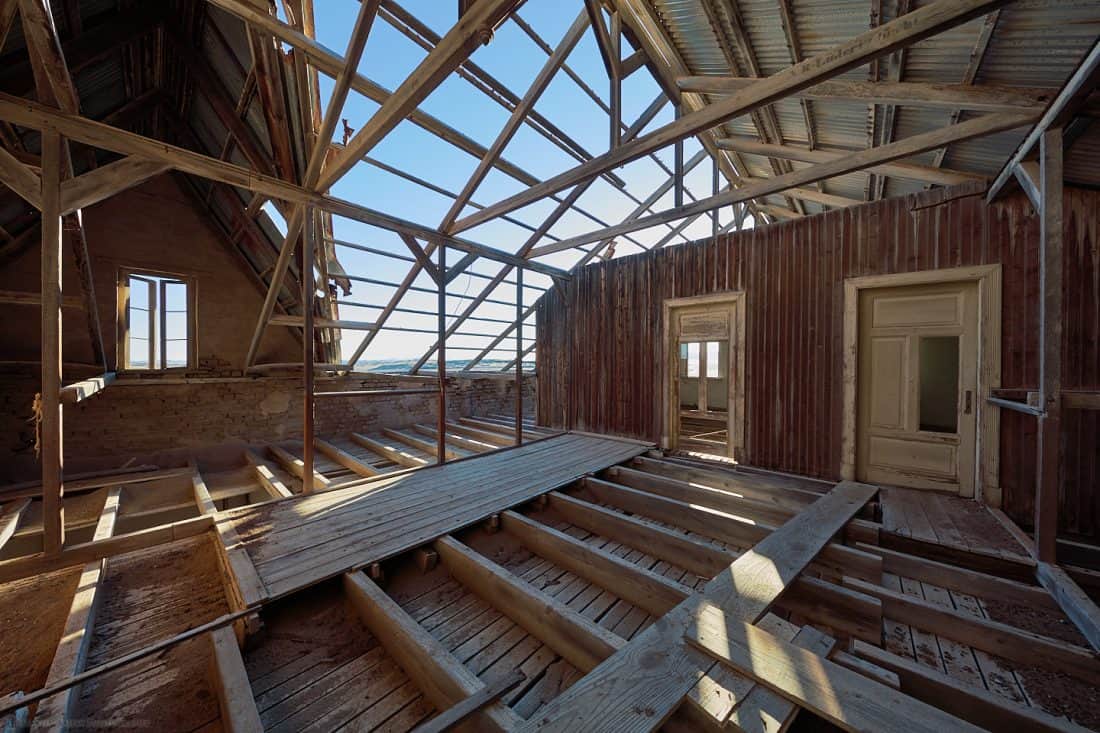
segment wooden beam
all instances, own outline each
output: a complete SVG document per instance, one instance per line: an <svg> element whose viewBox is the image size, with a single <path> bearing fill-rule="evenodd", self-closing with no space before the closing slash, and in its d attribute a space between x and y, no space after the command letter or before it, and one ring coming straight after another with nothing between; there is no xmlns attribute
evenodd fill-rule
<svg viewBox="0 0 1100 733"><path fill-rule="evenodd" d="M60 640L47 676L46 685L51 685L84 671L96 621L96 615L103 596L101 585L106 568L106 559L97 559L86 564L81 573ZM61 732L66 729L75 702L80 696L80 687L71 687L59 695L45 699L39 704L34 721L35 729ZM111 538L118 517L121 488L116 487L105 491L105 500L91 541L98 542Z"/></svg>
<svg viewBox="0 0 1100 733"><path fill-rule="evenodd" d="M315 328L324 328L354 330L371 331L377 328L375 323L344 320L337 320L315 317L313 324ZM268 321L268 325L302 328L305 326L305 317L298 315L272 315Z"/></svg>
<svg viewBox="0 0 1100 733"><path fill-rule="evenodd" d="M256 478L271 497L276 499L289 497L294 495L276 476L270 465L254 452L250 450L245 450L245 459L254 467ZM291 464L295 460L291 456ZM275 448L273 445L268 448Z"/></svg>
<svg viewBox="0 0 1100 733"><path fill-rule="evenodd" d="M775 527L736 517L727 513L696 506L677 500L669 499L597 479L586 477L582 485L599 501L627 511L674 524L684 529L742 548L752 547L773 534ZM833 577L857 574L877 582L881 577L881 558L841 545L829 542L815 559L815 567L825 570Z"/></svg>
<svg viewBox="0 0 1100 733"><path fill-rule="evenodd" d="M39 175L21 162L5 148L0 147L0 181L34 208L41 209L41 179Z"/></svg>
<svg viewBox="0 0 1100 733"><path fill-rule="evenodd" d="M1043 132L1040 142L1040 179L1039 325L1038 346L1039 358L1040 414L1037 436L1036 487L1034 528L1036 560L1055 564L1058 526L1058 511L1061 488L1061 443L1063 315L1063 136L1061 127L1050 127ZM1094 48L1097 58L1097 73L1100 74L1100 40Z"/></svg>
<svg viewBox="0 0 1100 733"><path fill-rule="evenodd" d="M177 170L261 194L268 198L303 204L309 203L327 212L399 233L407 233L431 243L445 241L448 245L466 252L476 252L479 256L522 267L550 276L568 279L569 273L561 269L529 262L520 257L461 238L442 234L430 228L328 195L323 195L294 184L179 147L77 116L55 110L31 101L0 93L0 119L22 126L40 130L52 130L91 146L166 163Z"/></svg>
<svg viewBox="0 0 1100 733"><path fill-rule="evenodd" d="M967 645L1025 666L1037 666L1053 671L1070 674L1093 685L1100 684L1100 661L1094 652L1068 643L1022 630L1010 625L947 609L927 601L879 586L846 577L844 585L860 592L879 598L882 602L884 615L893 620Z"/></svg>
<svg viewBox="0 0 1100 733"><path fill-rule="evenodd" d="M928 541L882 529L880 533L880 546L909 554L934 560L1023 583L1035 583L1036 566L1031 557L1018 556L1013 558L1010 554L966 548L943 541Z"/></svg>
<svg viewBox="0 0 1100 733"><path fill-rule="evenodd" d="M763 685L756 685L733 710L726 725L747 733L771 733L777 730L782 731L790 725L801 709L797 704ZM823 658L828 657L837 645L836 640L811 626L803 626L790 641L791 645Z"/></svg>
<svg viewBox="0 0 1100 733"><path fill-rule="evenodd" d="M849 150L841 151L811 150L790 145L775 145L762 143L747 137L722 137L716 142L720 148L744 153L814 163L826 163L840 160L854 153L862 152ZM907 163L887 163L868 167L867 171L904 179L939 185L953 185L983 180L981 175Z"/></svg>
<svg viewBox="0 0 1100 733"><path fill-rule="evenodd" d="M969 120L954 126L920 134L882 146L850 154L832 161L815 165L737 188L731 191L701 199L692 204L638 219L630 223L607 228L567 239L541 248L540 253L545 254L566 249L658 225L725 206L781 192L789 188L831 178L935 149L945 144L984 136L1027 125L1035 118L1029 113L989 115Z"/></svg>
<svg viewBox="0 0 1100 733"><path fill-rule="evenodd" d="M63 54L49 5L49 0L20 0L20 12L27 44L31 48L38 61L38 66L58 107L68 112L76 112L79 108L79 100Z"/></svg>
<svg viewBox="0 0 1100 733"><path fill-rule="evenodd" d="M213 684L218 697L222 728L229 733L262 733L264 729L236 637L231 626L224 626L208 633L207 637L210 645L210 671Z"/></svg>
<svg viewBox="0 0 1100 733"><path fill-rule="evenodd" d="M32 501L28 498L22 498L13 500L0 506L0 551L14 534L22 517Z"/></svg>
<svg viewBox="0 0 1100 733"><path fill-rule="evenodd" d="M437 716L413 729L413 733L443 733L452 729L487 706L494 703L501 697L526 679L526 675L517 668L511 674L502 676L465 698L460 702L444 711Z"/></svg>
<svg viewBox="0 0 1100 733"><path fill-rule="evenodd" d="M437 441L424 440L403 431L394 430L389 428L383 428L383 434L387 437L400 442L434 456L438 457L439 453L439 446ZM447 448L445 457L449 460L453 460L464 457L466 454ZM437 390L430 390L434 392Z"/></svg>
<svg viewBox="0 0 1100 733"><path fill-rule="evenodd" d="M692 589L602 551L588 544L515 512L506 512L500 516L503 528L513 534L533 552L603 588L658 617L692 594ZM841 587L814 578L798 577L778 604L784 609L852 636L874 642L881 641L881 604L868 595L847 593ZM660 557L673 564L679 564L675 555L665 557L655 551L648 541L656 536L658 544L670 544L670 539L661 536L660 529L640 522L641 528L620 524L613 527L615 520L602 518L601 528L611 527L611 534L604 535L600 530L590 530ZM721 567L725 567L737 559L737 554L719 552ZM703 578L712 577L717 570L700 573ZM562 502L556 501L554 505L557 509ZM704 545L695 554L708 548Z"/></svg>
<svg viewBox="0 0 1100 733"><path fill-rule="evenodd" d="M0 304L33 306L38 307L41 305L41 293L26 291L0 290ZM65 308L84 309L84 300L77 296L62 296L61 306Z"/></svg>
<svg viewBox="0 0 1100 733"><path fill-rule="evenodd" d="M266 447L283 468L298 478L304 481L307 474L304 460L292 454L287 450L277 445L270 445ZM283 486L283 490L275 487L274 491L280 495L293 495L274 476L270 466L257 456L253 462L257 469L257 473L262 475L261 481L266 487L268 482L274 485ZM317 471L312 471L312 480L318 486L323 488L331 482ZM284 489L289 493L283 494ZM269 487L269 491L273 490Z"/></svg>
<svg viewBox="0 0 1100 733"><path fill-rule="evenodd" d="M339 120L354 79L358 74L358 67L380 5L380 0L369 0L360 3L359 12L349 40L344 63L336 77L334 87L312 150L310 154L304 180L307 187L313 187L319 179L330 147L333 133Z"/></svg>
<svg viewBox="0 0 1100 733"><path fill-rule="evenodd" d="M1066 572L1056 565L1040 561L1037 566L1037 578L1055 600L1064 613L1076 626L1095 651L1100 651L1100 609Z"/></svg>
<svg viewBox="0 0 1100 733"><path fill-rule="evenodd" d="M661 616L692 593L691 589L665 577L608 553L535 520L513 511L501 513L501 524L504 530L512 534L534 553L606 590L655 616Z"/></svg>
<svg viewBox="0 0 1100 733"><path fill-rule="evenodd" d="M60 400L66 404L74 404L93 396L106 389L106 387L116 380L116 372L107 372L102 375L90 378L64 386L60 392Z"/></svg>
<svg viewBox="0 0 1100 733"><path fill-rule="evenodd" d="M168 170L170 166L162 161L149 161L136 156L129 156L65 181L61 186L61 210L64 215L94 204L138 185Z"/></svg>
<svg viewBox="0 0 1100 733"><path fill-rule="evenodd" d="M1057 90L1008 86L878 81L847 81L826 81L793 93L791 97L801 99L843 101L874 104L889 104L930 109L965 109L980 112L1017 112L1028 109L1042 110L1050 101ZM729 94L738 92L752 86L758 79L747 77L721 76L693 76L677 78L677 85L683 91L713 94Z"/></svg>
<svg viewBox="0 0 1100 733"><path fill-rule="evenodd" d="M748 676L777 693L847 731L873 731L885 733L938 733L945 730L976 733L983 730L930 705L910 697L777 637L727 611L717 604L707 602L702 604L685 638L691 644L740 674Z"/></svg>
<svg viewBox="0 0 1100 733"><path fill-rule="evenodd" d="M441 710L445 710L484 690L486 686L460 661L361 571L344 575L344 589L362 621L420 689L431 704ZM522 719L505 704L497 702L480 709L475 718L478 729L502 733L512 730L522 724Z"/></svg>
<svg viewBox="0 0 1100 733"><path fill-rule="evenodd" d="M213 528L212 517L202 516L131 533L116 535L101 541L92 541L67 547L57 556L47 556L43 553L0 562L0 583L49 572L63 568L77 566L119 554L147 548L175 540L198 535Z"/></svg>
<svg viewBox="0 0 1100 733"><path fill-rule="evenodd" d="M423 248L420 245L412 236L405 234L399 234L399 238L404 242L406 246L413 255L420 267L426 271L432 279L438 284L441 280L441 276L437 268ZM450 281L448 277L447 282Z"/></svg>
<svg viewBox="0 0 1100 733"><path fill-rule="evenodd" d="M210 3L238 17L248 25L262 30L303 53L312 65L335 80L347 66L345 59L300 31L278 20L274 15L262 12L240 0L210 0ZM471 138L435 117L415 108L410 114L408 120L478 159L485 155L486 149ZM380 105L386 102L393 93L360 74L355 74L350 87ZM539 179L515 165L502 159L496 164L500 170L527 185L537 183Z"/></svg>
<svg viewBox="0 0 1100 733"><path fill-rule="evenodd" d="M106 486L132 484L179 476L189 475L191 469L184 467L163 469L147 466L137 466L134 470L116 469L78 474L74 474L71 481L66 484L66 493L71 494L101 488ZM34 498L41 496L41 484L38 480L5 486L0 494L5 499L29 497Z"/></svg>
<svg viewBox="0 0 1100 733"><path fill-rule="evenodd" d="M853 652L859 657L896 674L901 682L901 691L907 695L933 703L938 708L990 731L1029 730L1038 733L1086 733L1086 729L1063 718L1057 718L1036 708L1013 703L998 695L948 676L940 671L899 656L880 648L857 640L853 644Z"/></svg>
<svg viewBox="0 0 1100 733"><path fill-rule="evenodd" d="M702 594L694 594L628 643L621 650L543 708L528 729L604 731L615 730L653 730L662 724L711 665L706 655L688 646L683 635L703 610L712 604L722 609L731 622L751 624L761 619L793 580L810 564L826 544L878 490L871 485L843 482L787 524L757 544L707 584ZM645 675L636 674L640 664L644 664ZM752 687L746 679L742 695Z"/></svg>
<svg viewBox="0 0 1100 733"><path fill-rule="evenodd" d="M447 271L446 245L442 243L437 248L437 269L441 276L437 284L437 334L435 348L437 357L436 372L438 394L436 424L439 449L436 454L437 464L442 466L446 461L446 448L447 440L446 423L448 414L447 407L447 362L446 358L447 320L446 284L441 275Z"/></svg>
<svg viewBox="0 0 1100 733"><path fill-rule="evenodd" d="M342 154L326 167L317 185L317 190L327 190L348 171L379 142L483 43L491 37L492 29L511 12L517 0L479 0L453 27L371 118L360 128L346 146Z"/></svg>
<svg viewBox="0 0 1100 733"><path fill-rule="evenodd" d="M535 77L524 96L514 108L510 116L485 155L480 161L441 222L439 229L445 232L449 230L489 171L496 159L503 151L554 77L569 54L580 40L589 24L586 11L582 9L553 52Z"/></svg>
<svg viewBox="0 0 1100 733"><path fill-rule="evenodd" d="M313 207L304 207L304 230L301 240L301 264L302 278L301 305L304 319L303 332L302 414L303 418L302 470L299 476L302 482L302 494L311 494L316 486L327 486L328 480L316 473L314 469L314 428L315 384L314 363L316 351L315 322L315 307L316 293L314 261L317 249L316 228L317 224L316 211ZM273 280L271 288L276 289L276 284ZM323 283L326 290L329 284Z"/></svg>
<svg viewBox="0 0 1100 733"><path fill-rule="evenodd" d="M489 430L484 430L457 423L453 423L447 422L446 429L449 433L453 433L471 438L483 442L499 446L508 446L513 445L513 439L511 436Z"/></svg>
<svg viewBox="0 0 1100 733"><path fill-rule="evenodd" d="M882 547L856 542L855 548L880 556L883 560L883 572L913 579L966 594L971 594L986 599L1044 609L1052 611L1057 609L1057 604L1048 593L1038 587L937 561L918 557Z"/></svg>
<svg viewBox="0 0 1100 733"><path fill-rule="evenodd" d="M584 0L584 8L588 15L590 25L594 34L599 52L609 78L613 76L616 62L611 51L611 41L609 32L603 17L603 13L598 0Z"/></svg>
<svg viewBox="0 0 1100 733"><path fill-rule="evenodd" d="M1050 128L1064 126L1084 103L1095 88L1100 75L1100 40L1098 40L1082 60L1037 122L999 172L987 193L986 200L991 203L1000 193L1007 182L1013 178L1016 166L1027 158Z"/></svg>
<svg viewBox="0 0 1100 733"><path fill-rule="evenodd" d="M456 222L454 232L460 232L624 164L681 139L711 128L733 117L746 114L785 97L794 92L866 63L873 59L953 27L1005 4L1006 0L938 0L905 16L860 35L826 53L813 57L760 81L751 88L717 102L620 147Z"/></svg>
<svg viewBox="0 0 1100 733"><path fill-rule="evenodd" d="M399 447L383 443L358 433L353 432L350 437L355 442L380 456L400 465L412 468L417 468L428 465L429 461L406 452Z"/></svg>
<svg viewBox="0 0 1100 733"><path fill-rule="evenodd" d="M192 458L188 462L188 466L191 470L192 489L195 502L200 514L213 514L217 512L217 508L202 477L196 459Z"/></svg>
<svg viewBox="0 0 1100 733"><path fill-rule="evenodd" d="M330 459L361 476L369 477L383 474L383 472L334 445L320 438L315 438L314 443L318 451Z"/></svg>
<svg viewBox="0 0 1100 733"><path fill-rule="evenodd" d="M60 135L51 132L42 135L41 242L41 388L39 409L38 438L42 476L43 514L43 545L46 556L58 557L64 544L63 470L64 456L62 445L62 405L60 399L62 360L62 237L60 203L60 188L62 157L62 140Z"/></svg>
<svg viewBox="0 0 1100 733"><path fill-rule="evenodd" d="M801 510L820 498L820 493L796 486L793 482L785 479L743 474L739 475L687 465L666 460L642 456L637 456L629 464L644 471L728 492L736 496L767 503L796 512Z"/></svg>
<svg viewBox="0 0 1100 733"><path fill-rule="evenodd" d="M1033 161L1023 161L1014 168L1014 173L1018 182L1037 211L1042 211L1040 184L1041 184L1040 167L1038 163Z"/></svg>
<svg viewBox="0 0 1100 733"><path fill-rule="evenodd" d="M448 536L435 541L434 547L451 575L473 592L558 653L583 672L589 672L625 644L621 638L592 622L560 601L537 589L452 537Z"/></svg>

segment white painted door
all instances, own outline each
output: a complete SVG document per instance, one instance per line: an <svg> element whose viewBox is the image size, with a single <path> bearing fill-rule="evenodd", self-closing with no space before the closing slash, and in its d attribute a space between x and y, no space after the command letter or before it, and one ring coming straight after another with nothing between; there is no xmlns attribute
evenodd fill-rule
<svg viewBox="0 0 1100 733"><path fill-rule="evenodd" d="M866 290L860 292L859 313L858 413L857 478L868 482L954 491L972 496L975 480L976 403L979 344L977 284L965 282Z"/></svg>

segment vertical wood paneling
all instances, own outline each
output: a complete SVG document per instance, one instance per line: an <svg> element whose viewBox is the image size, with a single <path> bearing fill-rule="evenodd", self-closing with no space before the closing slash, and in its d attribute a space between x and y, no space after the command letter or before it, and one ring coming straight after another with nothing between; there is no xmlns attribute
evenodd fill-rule
<svg viewBox="0 0 1100 733"><path fill-rule="evenodd" d="M896 198L588 266L562 289L550 289L537 309L539 416L548 424L659 441L662 428L662 303L667 299L740 289L746 293L746 457L753 465L833 479L839 476L842 402L841 346L844 279L852 277L994 263L1002 264L1002 389L1037 388L1038 268L1038 221L1028 200L1020 194L986 207L978 187L957 187ZM1066 235L1064 384L1067 389L1100 389L1100 192L1066 188ZM1100 537L1100 440L1100 413L1067 409L1063 442L1064 469L1059 522L1064 533ZM1006 511L1026 527L1033 516L1036 426L1033 417L1002 411L1000 479Z"/></svg>

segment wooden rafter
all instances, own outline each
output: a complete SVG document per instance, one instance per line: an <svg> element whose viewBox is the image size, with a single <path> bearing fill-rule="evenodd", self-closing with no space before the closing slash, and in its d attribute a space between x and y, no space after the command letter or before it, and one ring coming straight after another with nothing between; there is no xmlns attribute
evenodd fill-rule
<svg viewBox="0 0 1100 733"><path fill-rule="evenodd" d="M720 147L745 153L778 156L810 163L825 163L840 159L859 151L810 150L790 145L774 146L763 144L746 137L728 137L717 141ZM894 177L925 182L940 185L954 185L982 180L982 175L908 163L891 163L875 167L882 169L874 171Z"/></svg>
<svg viewBox="0 0 1100 733"><path fill-rule="evenodd" d="M901 105L931 109L967 110L979 112L1008 112L1044 108L1053 97L1055 89L966 84L939 84L919 82L874 82L845 80L823 82L792 94L796 99L829 100ZM730 94L749 87L758 80L748 77L692 76L678 79L677 84L682 90L713 94Z"/></svg>
<svg viewBox="0 0 1100 733"><path fill-rule="evenodd" d="M962 81L962 86L970 86L974 84L1000 17L1000 9L986 16L980 29L969 59ZM947 145L936 152L932 165L938 167L942 165L948 150ZM953 110L948 124L958 124L966 107L961 106Z"/></svg>
<svg viewBox="0 0 1100 733"><path fill-rule="evenodd" d="M511 140L528 113L533 107L553 79L565 59L580 40L588 25L587 15L582 11L567 31L558 46L539 71L523 98L517 105L485 155L479 163L448 211L440 225L440 230L446 232L464 208L472 195L488 173L495 160Z"/></svg>
<svg viewBox="0 0 1100 733"><path fill-rule="evenodd" d="M1003 5L1008 0L938 0L911 13L902 21L894 21L860 35L822 55L813 57L762 80L749 89L718 101L605 154L456 222L454 232L460 232L640 157L685 137L697 134L738 115L746 114L786 96L791 92L817 83L904 46L948 29Z"/></svg>
<svg viewBox="0 0 1100 733"><path fill-rule="evenodd" d="M736 0L726 0L719 2L712 0L704 0L702 5L717 40L732 70L739 70L743 63L748 74L755 78L763 78L752 42L741 18L740 8ZM762 142L780 144L784 139L775 110L770 105L751 111L750 116ZM791 163L781 159L768 159L774 175L791 171ZM788 197L787 204L796 214L804 214L804 209Z"/></svg>
<svg viewBox="0 0 1100 733"><path fill-rule="evenodd" d="M743 186L730 192L703 199L691 205L669 210L657 215L643 218L629 224L602 230L571 238L542 249L544 254L607 238L629 231L634 231L728 205L860 170L934 149L948 142L956 142L1028 125L1035 116L1025 113L1010 115L988 115L976 118L952 127L921 134L877 148L873 148L772 178Z"/></svg>

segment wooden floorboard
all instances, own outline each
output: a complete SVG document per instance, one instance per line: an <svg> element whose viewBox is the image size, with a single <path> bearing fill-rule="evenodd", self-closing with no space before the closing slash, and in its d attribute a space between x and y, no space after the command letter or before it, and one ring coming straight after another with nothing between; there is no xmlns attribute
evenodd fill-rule
<svg viewBox="0 0 1100 733"><path fill-rule="evenodd" d="M281 596L346 571L407 551L494 513L564 485L584 475L628 459L648 449L641 443L576 434L564 434L457 462L381 478L356 486L221 513L217 521L230 524L242 539L270 598Z"/></svg>

